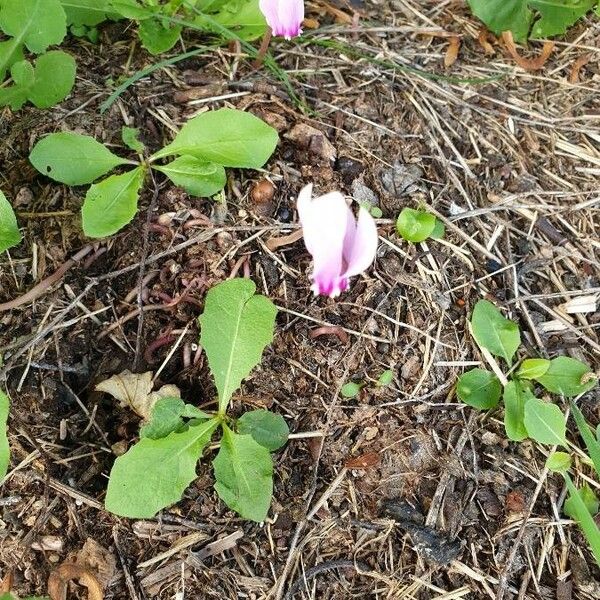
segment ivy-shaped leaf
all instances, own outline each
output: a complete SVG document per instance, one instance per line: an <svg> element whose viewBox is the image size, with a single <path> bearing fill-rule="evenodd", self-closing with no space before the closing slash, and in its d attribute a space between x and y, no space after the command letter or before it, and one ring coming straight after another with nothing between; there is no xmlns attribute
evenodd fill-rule
<svg viewBox="0 0 600 600"><path fill-rule="evenodd" d="M109 236L117 232L133 219L137 211L139 192L145 178L145 169L141 166L124 174L111 176L99 183L91 185L86 195L82 210L82 223L84 232L88 237L99 238Z"/></svg>
<svg viewBox="0 0 600 600"><path fill-rule="evenodd" d="M134 518L150 518L155 516L160 510L173 504L180 500L185 489L196 478L196 465L219 422L217 418L191 426L184 432L174 432L160 439L143 438L123 455L117 458L111 471L105 503L107 510L117 515Z"/></svg>
<svg viewBox="0 0 600 600"><path fill-rule="evenodd" d="M230 399L243 380L260 361L264 348L272 341L276 312L276 308L268 298L255 294L256 286L251 280L238 278L218 284L209 291L206 297L204 313L199 317L201 332L200 342L206 353L209 365L215 381L219 397L219 413L224 414Z"/></svg>
<svg viewBox="0 0 600 600"><path fill-rule="evenodd" d="M15 214L9 202L1 190L0 193L0 253L18 244L21 240L21 235L18 226Z"/></svg>
<svg viewBox="0 0 600 600"><path fill-rule="evenodd" d="M503 357L508 364L512 365L512 359L520 344L520 332L517 324L505 318L501 313L492 303L485 300L479 300L476 304L472 313L471 322L473 335L478 344L494 355Z"/></svg>
<svg viewBox="0 0 600 600"><path fill-rule="evenodd" d="M238 435L223 425L223 435L219 452L213 462L216 483L215 488L220 498L234 511L244 518L258 522L262 522L266 518L271 501L273 490L273 465L269 450L256 442L251 435Z"/></svg>

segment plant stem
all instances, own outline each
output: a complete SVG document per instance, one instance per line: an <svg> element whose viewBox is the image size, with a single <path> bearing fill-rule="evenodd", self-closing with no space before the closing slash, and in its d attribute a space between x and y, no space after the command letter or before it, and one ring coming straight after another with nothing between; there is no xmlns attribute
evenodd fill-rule
<svg viewBox="0 0 600 600"><path fill-rule="evenodd" d="M268 28L262 39L258 52L252 65L254 69L258 69L262 64L270 43L272 36L272 29Z"/></svg>

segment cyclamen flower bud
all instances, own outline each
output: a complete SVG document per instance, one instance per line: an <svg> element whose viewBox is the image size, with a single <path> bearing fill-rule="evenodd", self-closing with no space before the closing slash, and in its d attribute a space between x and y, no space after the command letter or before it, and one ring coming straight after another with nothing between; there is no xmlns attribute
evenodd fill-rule
<svg viewBox="0 0 600 600"><path fill-rule="evenodd" d="M335 297L348 288L349 278L359 274L368 268L374 260L378 243L378 237L376 225L370 213L361 206L357 220L349 208L343 195L339 192L333 192L312 199L312 184L306 186L300 191L297 202L297 206L305 243L307 249L313 257L314 265L311 277L313 281L312 289L314 293Z"/></svg>
<svg viewBox="0 0 600 600"><path fill-rule="evenodd" d="M302 32L301 26L304 18L304 5L303 0L259 0L259 7L272 31L273 36L282 36L288 40L294 37L299 36Z"/></svg>

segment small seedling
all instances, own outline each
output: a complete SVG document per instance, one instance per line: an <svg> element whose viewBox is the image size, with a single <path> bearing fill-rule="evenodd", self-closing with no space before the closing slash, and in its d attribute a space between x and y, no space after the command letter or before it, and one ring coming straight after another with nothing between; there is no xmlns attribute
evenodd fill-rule
<svg viewBox="0 0 600 600"><path fill-rule="evenodd" d="M597 377L587 365L573 358L561 356L550 360L537 358L523 360L511 379L506 379L504 387L496 374L481 368L473 369L460 376L456 388L457 396L465 403L481 410L494 409L503 398L504 404L504 424L507 437L515 442L530 438L542 444L558 446L568 449L567 430L567 420L558 405L535 397L535 381L549 392L566 397L575 397L590 390L597 384ZM520 344L520 332L517 324L505 318L493 304L481 299L474 308L470 324L472 334L478 345L494 356L503 359L510 368ZM571 463L569 455L563 452L555 452L547 462L548 468L562 474L569 489L570 497L565 509L581 526L600 565L600 535L588 509L597 510L597 502L592 500L589 489L586 493L576 489L568 474ZM597 474L600 475L600 443L586 422L578 407L570 401L571 410L581 436L585 443Z"/></svg>
<svg viewBox="0 0 600 600"><path fill-rule="evenodd" d="M57 181L70 185L92 184L88 189L82 208L83 232L90 237L98 238L112 235L129 223L137 213L139 194L150 169L163 173L175 184L183 188L192 196L209 197L221 191L226 183L225 167L261 168L272 154L278 142L278 135L275 129L250 113L224 108L219 110L203 113L187 122L171 143L148 158L135 161L118 156L91 137L67 132L51 134L38 142L30 154L30 161L39 172ZM140 154L144 147L136 136L136 131L126 127L123 132L124 143ZM113 175L97 183L93 182L120 165L131 165L136 168L121 174ZM166 165L158 165L157 160L174 155L178 157Z"/></svg>
<svg viewBox="0 0 600 600"><path fill-rule="evenodd" d="M369 386L371 382L351 382L344 383L340 391L341 395L346 398L353 398L359 395L362 389ZM394 374L392 370L385 370L377 379L373 385L377 388L385 387L391 384L393 380Z"/></svg>
<svg viewBox="0 0 600 600"><path fill-rule="evenodd" d="M422 242L429 238L435 239L439 239L443 237L445 233L445 227L443 223L433 215L425 211L408 208L404 208L399 215L396 222L396 228L397 234L407 241L414 243Z"/></svg>
<svg viewBox="0 0 600 600"><path fill-rule="evenodd" d="M600 5L597 0L561 0L560 2L544 0L512 0L508 2L504 0L467 0L474 15L483 21L491 31L498 35L505 31L511 31L516 41L524 42L529 38L546 38L566 33L568 28L596 7L596 11L600 16Z"/></svg>
<svg viewBox="0 0 600 600"><path fill-rule="evenodd" d="M0 2L0 29L9 39L0 43L0 83L4 82L8 72L12 81L11 85L3 85L0 89L0 106L9 106L14 110L19 110L27 100L39 108L48 108L63 100L70 92L74 84L76 67L75 60L67 53L57 50L48 51L48 47L61 44L67 32L66 14L59 0L20 0ZM33 63L25 58L25 52L38 56Z"/></svg>
<svg viewBox="0 0 600 600"><path fill-rule="evenodd" d="M227 414L229 403L242 381L260 361L263 350L272 340L277 309L268 298L255 294L255 284L247 279L232 279L216 286L207 293L204 313L199 319L201 330L200 343L206 353L217 390L218 410L211 415L177 398L162 398L154 405L150 421L141 428L139 441L115 461L110 477L105 503L108 510L118 515L134 518L151 518L162 509L180 500L186 488L196 478L196 465L217 430L221 429L220 448L212 463L215 477L215 491L225 503L244 518L260 522L267 516L273 489L273 463L270 454L287 442L289 431L283 417L265 410L254 410L235 420Z"/></svg>

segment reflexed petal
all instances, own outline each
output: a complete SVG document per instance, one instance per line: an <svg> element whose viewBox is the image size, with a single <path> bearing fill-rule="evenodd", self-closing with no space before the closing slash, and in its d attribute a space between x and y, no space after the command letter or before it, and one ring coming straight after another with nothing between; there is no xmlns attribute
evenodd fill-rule
<svg viewBox="0 0 600 600"><path fill-rule="evenodd" d="M300 35L302 32L301 26L304 19L304 4L303 0L283 0L280 4L280 21L286 25L286 31L283 36L287 39Z"/></svg>
<svg viewBox="0 0 600 600"><path fill-rule="evenodd" d="M304 16L304 4L303 0L259 0L259 6L261 11L264 15L268 24L271 29L274 36L282 36L288 39L302 34L301 26Z"/></svg>
<svg viewBox="0 0 600 600"><path fill-rule="evenodd" d="M298 195L297 204L297 208L301 225L305 218L308 218L308 213L311 209L312 203L312 194L313 184L308 184L302 188Z"/></svg>
<svg viewBox="0 0 600 600"><path fill-rule="evenodd" d="M338 295L345 287L341 277L343 248L349 210L343 195L338 192L333 192L312 200L309 195L311 187L307 186L299 194L297 206L303 230L304 241L307 249L313 257L314 266L312 276L314 283L312 289L317 293L333 296Z"/></svg>
<svg viewBox="0 0 600 600"><path fill-rule="evenodd" d="M280 0L259 0L259 7L265 18L270 28L274 31L280 28L279 10Z"/></svg>
<svg viewBox="0 0 600 600"><path fill-rule="evenodd" d="M375 257L378 244L378 239L377 228L374 219L367 210L361 207L359 211L358 220L355 230L352 235L348 235L349 242L345 242L344 247L344 258L346 262L346 268L343 277L348 278L352 276L357 275L367 269L371 264Z"/></svg>

